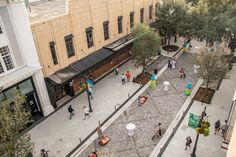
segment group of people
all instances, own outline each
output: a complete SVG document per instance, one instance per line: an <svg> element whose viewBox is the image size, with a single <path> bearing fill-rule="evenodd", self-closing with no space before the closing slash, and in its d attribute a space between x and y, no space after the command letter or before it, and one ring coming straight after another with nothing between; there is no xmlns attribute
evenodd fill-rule
<svg viewBox="0 0 236 157"><path fill-rule="evenodd" d="M225 135L225 133L227 129L227 120L224 121L226 122L222 125L221 126L221 121L219 120L218 119L215 123L215 130L214 134L215 134L221 130L222 132L222 137L226 136Z"/></svg>
<svg viewBox="0 0 236 157"><path fill-rule="evenodd" d="M176 69L176 64L177 62L175 58L169 58L168 61L168 68ZM183 67L182 66L179 72L180 72L180 78L185 78L186 77L186 73Z"/></svg>
<svg viewBox="0 0 236 157"><path fill-rule="evenodd" d="M83 108L84 118L85 121L86 117L90 118L89 109L87 106L84 106ZM69 115L69 119L73 119L72 118L75 114L75 112L73 108L72 109L72 105L69 105L68 109Z"/></svg>
<svg viewBox="0 0 236 157"><path fill-rule="evenodd" d="M175 58L169 58L168 61L168 68L172 68L175 69L176 67L176 63L177 63Z"/></svg>
<svg viewBox="0 0 236 157"><path fill-rule="evenodd" d="M125 74L123 73L122 72L121 79L122 85L124 85L127 81L127 83L130 82L131 77L131 73L128 71L127 70Z"/></svg>
<svg viewBox="0 0 236 157"><path fill-rule="evenodd" d="M126 71L126 73L122 73L121 76L121 82L123 86L124 84L130 82L131 76L131 75L130 71ZM114 70L115 74L115 76L118 76L119 74L119 69L117 66Z"/></svg>

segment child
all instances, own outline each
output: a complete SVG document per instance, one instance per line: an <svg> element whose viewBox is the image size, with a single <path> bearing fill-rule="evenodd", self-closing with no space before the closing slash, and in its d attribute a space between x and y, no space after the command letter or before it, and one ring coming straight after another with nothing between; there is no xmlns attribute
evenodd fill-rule
<svg viewBox="0 0 236 157"><path fill-rule="evenodd" d="M125 78L125 76L123 72L121 76L122 85L124 85L126 83Z"/></svg>

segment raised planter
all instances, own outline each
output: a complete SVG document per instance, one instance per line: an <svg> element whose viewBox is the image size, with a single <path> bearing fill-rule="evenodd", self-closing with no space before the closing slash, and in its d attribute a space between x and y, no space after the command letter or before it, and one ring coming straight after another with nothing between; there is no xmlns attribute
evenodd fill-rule
<svg viewBox="0 0 236 157"><path fill-rule="evenodd" d="M200 87L197 92L193 98L195 100L205 103L210 104L212 99L215 92L215 90L213 89L207 89L203 87Z"/></svg>
<svg viewBox="0 0 236 157"><path fill-rule="evenodd" d="M168 52L175 52L180 48L178 46L174 45L166 45L162 46L162 49Z"/></svg>
<svg viewBox="0 0 236 157"><path fill-rule="evenodd" d="M151 75L152 74L145 72L147 73L142 73L138 75L136 75L138 76L134 78L133 81L133 82L138 83L144 85L150 81Z"/></svg>

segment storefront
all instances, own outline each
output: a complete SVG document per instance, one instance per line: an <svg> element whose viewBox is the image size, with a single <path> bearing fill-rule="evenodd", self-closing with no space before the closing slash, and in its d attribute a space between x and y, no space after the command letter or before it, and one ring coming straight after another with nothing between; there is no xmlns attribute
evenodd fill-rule
<svg viewBox="0 0 236 157"><path fill-rule="evenodd" d="M34 83L33 82L32 77L30 77L4 90L0 93L0 101L5 100L6 100L10 103L14 101L14 96L16 91L18 90L23 94L26 96L26 101L25 105L26 109L30 111L33 119L36 120L42 117L43 116L42 111L42 110L40 107L40 106L37 93L35 89Z"/></svg>
<svg viewBox="0 0 236 157"><path fill-rule="evenodd" d="M46 82L50 97L52 105L56 108L79 93L85 90L86 86L85 82L86 82L85 76L86 76L95 81L111 70L117 66L121 64L131 57L130 52L133 42L133 38L129 38L125 37L107 46L96 51L82 59L75 62L69 66L56 72L52 75L46 78Z"/></svg>

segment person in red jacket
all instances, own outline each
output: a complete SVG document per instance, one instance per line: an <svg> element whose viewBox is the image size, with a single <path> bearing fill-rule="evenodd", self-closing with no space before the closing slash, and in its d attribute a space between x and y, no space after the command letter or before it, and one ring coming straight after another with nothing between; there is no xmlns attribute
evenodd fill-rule
<svg viewBox="0 0 236 157"><path fill-rule="evenodd" d="M129 71L127 71L125 75L126 75L126 78L127 82L130 82L131 75Z"/></svg>

